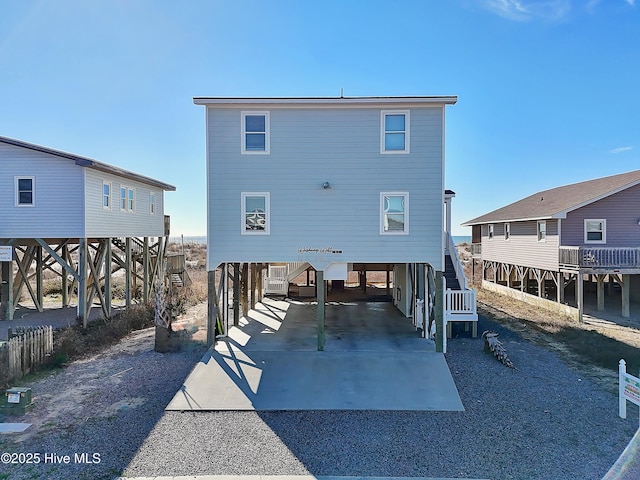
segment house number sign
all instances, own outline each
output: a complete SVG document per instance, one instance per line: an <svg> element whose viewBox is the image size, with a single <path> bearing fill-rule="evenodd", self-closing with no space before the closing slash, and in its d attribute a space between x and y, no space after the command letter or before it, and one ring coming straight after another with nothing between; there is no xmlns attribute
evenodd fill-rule
<svg viewBox="0 0 640 480"><path fill-rule="evenodd" d="M13 247L11 246L0 246L0 262L11 262L13 258Z"/></svg>

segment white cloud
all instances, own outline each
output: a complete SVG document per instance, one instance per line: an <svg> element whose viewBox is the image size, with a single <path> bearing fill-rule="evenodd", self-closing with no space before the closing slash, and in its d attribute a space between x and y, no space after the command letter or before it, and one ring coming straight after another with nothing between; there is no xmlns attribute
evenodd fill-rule
<svg viewBox="0 0 640 480"><path fill-rule="evenodd" d="M628 3L631 6L635 6L635 0L625 0L627 4Z"/></svg>
<svg viewBox="0 0 640 480"><path fill-rule="evenodd" d="M566 16L571 11L571 0L483 0L483 6L498 15L504 18L516 21L530 21L535 20L556 21ZM625 0L629 2L635 0Z"/></svg>
<svg viewBox="0 0 640 480"><path fill-rule="evenodd" d="M625 146L627 147L621 147L615 148L609 151L609 153L614 154L616 154L631 150L634 148L630 146Z"/></svg>

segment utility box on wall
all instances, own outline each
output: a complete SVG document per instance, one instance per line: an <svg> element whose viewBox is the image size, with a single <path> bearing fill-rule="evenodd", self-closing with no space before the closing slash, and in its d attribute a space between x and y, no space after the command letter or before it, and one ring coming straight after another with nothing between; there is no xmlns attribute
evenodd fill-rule
<svg viewBox="0 0 640 480"><path fill-rule="evenodd" d="M25 413L33 407L32 398L32 393L31 388L25 387L14 387L6 390L6 404L0 409L4 414L11 415L20 415Z"/></svg>

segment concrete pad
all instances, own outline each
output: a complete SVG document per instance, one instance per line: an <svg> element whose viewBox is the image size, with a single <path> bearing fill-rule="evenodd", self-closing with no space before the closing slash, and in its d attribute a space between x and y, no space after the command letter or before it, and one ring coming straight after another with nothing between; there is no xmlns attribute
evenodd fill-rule
<svg viewBox="0 0 640 480"><path fill-rule="evenodd" d="M325 476L303 475L198 475L194 476L170 476L148 477L119 477L115 480L457 480L453 478L435 477L377 477L355 476ZM482 480L480 479L472 479L468 478L465 480Z"/></svg>
<svg viewBox="0 0 640 480"><path fill-rule="evenodd" d="M20 433L26 430L26 429L32 425L28 423L0 423L0 434L16 433Z"/></svg>
<svg viewBox="0 0 640 480"><path fill-rule="evenodd" d="M167 407L167 410L403 410L430 411L465 411L443 355L436 352L432 341L420 337L411 324L410 319L405 318L389 303L327 305L326 338L325 351L319 352L316 346L315 305L266 300L241 321L239 327L230 328L228 337L218 341L196 366Z"/></svg>

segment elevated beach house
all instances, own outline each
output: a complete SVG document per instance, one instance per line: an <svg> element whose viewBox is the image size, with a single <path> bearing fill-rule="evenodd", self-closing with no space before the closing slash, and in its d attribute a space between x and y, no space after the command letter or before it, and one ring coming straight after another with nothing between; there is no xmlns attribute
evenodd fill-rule
<svg viewBox="0 0 640 480"><path fill-rule="evenodd" d="M111 314L111 275L120 269L124 274L126 303L130 304L135 291L146 301L157 280L164 250L163 241L169 232L169 218L164 215L164 192L176 190L172 185L85 157L5 137L0 137L0 246L1 280L0 299L4 320L12 319L22 292L27 292L36 310L43 311L43 274L46 269L58 276L62 285L62 306L67 307L71 300L71 293L77 290L77 316L86 322L94 300L99 301L104 316Z"/></svg>
<svg viewBox="0 0 640 480"><path fill-rule="evenodd" d="M542 191L469 221L463 225L472 226L472 247L475 258L481 258L483 285L488 288L506 289L523 293L522 297L533 302L532 296L557 302L558 307L582 320L585 299L594 291L597 310L605 310L605 294L621 292L621 308L615 310L625 317L630 316L630 297L635 294L640 267L640 212L637 207L640 203L640 170L582 182Z"/></svg>
<svg viewBox="0 0 640 480"><path fill-rule="evenodd" d="M446 306L463 321L475 319L475 292L468 290L448 232L450 205L453 192L444 189L445 155L445 108L458 100L452 96L417 96L413 97L255 98L196 97L194 103L206 107L206 135L208 230L208 262L210 297L210 320L220 335L225 333L230 318L237 319L238 305L230 312L225 291L228 282L219 282L217 278L254 279L260 291L287 294L290 280L305 271L313 271L315 281L313 293L318 298L318 349L324 348L324 303L327 281L344 282L350 271L384 271L393 273L392 301L426 336L432 321L443 332ZM451 284L443 287L446 253L451 253ZM455 299L445 303L446 286L456 289ZM245 293L239 287L233 299L246 303Z"/></svg>

